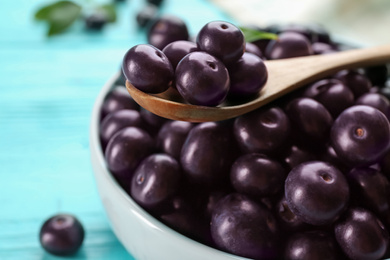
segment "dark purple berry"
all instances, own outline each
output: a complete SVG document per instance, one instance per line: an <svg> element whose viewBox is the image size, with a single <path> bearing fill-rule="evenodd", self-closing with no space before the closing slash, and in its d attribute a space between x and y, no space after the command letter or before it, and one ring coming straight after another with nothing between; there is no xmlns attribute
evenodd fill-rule
<svg viewBox="0 0 390 260"><path fill-rule="evenodd" d="M291 236L287 241L284 254L284 258L290 260L311 260L315 259L317 260L342 259L339 250L337 243L332 235L326 232L322 231L316 231L312 230L314 231L309 231L297 233Z"/></svg>
<svg viewBox="0 0 390 260"><path fill-rule="evenodd" d="M101 142L103 147L105 148L111 137L115 134L122 129L126 127L132 126L141 128L143 126L141 117L139 112L135 110L120 110L115 112L111 113L104 118L100 125L100 129L99 130Z"/></svg>
<svg viewBox="0 0 390 260"><path fill-rule="evenodd" d="M390 187L388 179L379 171L373 168L367 167L362 167L360 168L354 168L347 174L347 178L350 184L351 190L351 197L355 199L358 205L370 210L379 215L389 210Z"/></svg>
<svg viewBox="0 0 390 260"><path fill-rule="evenodd" d="M174 75L174 70L169 60L163 52L153 46L145 44L140 44L131 48L124 56L122 68L127 80L137 88L148 93L159 93L167 90L173 79Z"/></svg>
<svg viewBox="0 0 390 260"><path fill-rule="evenodd" d="M71 215L67 214L59 214L52 217L45 221L41 228L39 235L40 243L43 248L48 252L55 255L62 256L72 255L76 253L81 246L83 242L85 233L84 229L82 225L77 218Z"/></svg>
<svg viewBox="0 0 390 260"><path fill-rule="evenodd" d="M237 192L251 196L255 198L271 196L279 192L283 187L285 178L287 174L285 170L280 163L271 159L264 155L256 153L250 153L252 154L247 154L240 157L235 161L231 169L230 176L231 183Z"/></svg>
<svg viewBox="0 0 390 260"><path fill-rule="evenodd" d="M373 107L377 109L383 113L389 120L390 116L390 103L388 99L384 96L378 93L365 93L356 100L355 104L358 105L365 105Z"/></svg>
<svg viewBox="0 0 390 260"><path fill-rule="evenodd" d="M121 86L116 86L114 89L109 92L104 101L101 110L101 117L103 118L107 115L113 112L124 109L128 109L137 110L139 109L139 105L135 102L127 91L125 87Z"/></svg>
<svg viewBox="0 0 390 260"><path fill-rule="evenodd" d="M234 124L234 134L242 150L246 152L252 152L271 153L275 152L284 145L290 134L290 122L283 110L277 107L272 107L268 108L262 108L243 115L236 118Z"/></svg>
<svg viewBox="0 0 390 260"><path fill-rule="evenodd" d="M278 230L275 219L270 211L260 204L255 202L243 195L234 193L227 196L219 201L218 205L213 212L210 227L213 240L219 249L241 256L258 259L272 259L276 258L277 250L276 238Z"/></svg>
<svg viewBox="0 0 390 260"><path fill-rule="evenodd" d="M189 133L181 151L181 165L187 177L190 181L207 186L220 186L225 184L223 182L228 180L231 166L238 155L238 151L231 127L230 122L206 122L195 126Z"/></svg>
<svg viewBox="0 0 390 260"><path fill-rule="evenodd" d="M226 64L234 62L238 60L243 54L245 50L245 41L244 36L242 32L239 28L232 24L227 22L221 21L214 21L206 24L199 32L197 36L197 44L199 49L208 53L216 57Z"/></svg>
<svg viewBox="0 0 390 260"><path fill-rule="evenodd" d="M175 41L184 40L189 40L189 35L187 27L184 21L178 17L170 15L166 15L161 17L154 21L154 22L151 26L148 31L148 43L152 45L161 50L170 43Z"/></svg>
<svg viewBox="0 0 390 260"><path fill-rule="evenodd" d="M335 78L341 80L345 85L351 89L354 94L354 97L357 98L364 94L365 93L369 92L372 85L368 78L361 74L355 71L344 70L339 72L335 75Z"/></svg>
<svg viewBox="0 0 390 260"><path fill-rule="evenodd" d="M105 156L108 167L112 174L117 177L121 179L128 179L132 178L133 173L136 168L142 160L151 154L154 148L153 141L149 134L143 130L139 128L135 127L126 127L120 131L115 134L110 140L105 151Z"/></svg>
<svg viewBox="0 0 390 260"><path fill-rule="evenodd" d="M368 106L358 105L344 110L335 121L332 127L330 137L331 143L336 153L345 163L355 167L359 166L370 165L378 162L388 149L390 141L390 127L389 122L385 115L377 109Z"/></svg>
<svg viewBox="0 0 390 260"><path fill-rule="evenodd" d="M349 187L347 181L341 172L331 164L319 161L313 161L300 164L290 171L285 182L285 195L288 205L292 212L305 222L314 225L323 225L330 224L336 220L346 207L349 200Z"/></svg>
<svg viewBox="0 0 390 260"><path fill-rule="evenodd" d="M183 58L188 54L192 52L197 51L197 46L195 43L188 41L180 40L182 41L176 41L171 43L164 47L163 52L167 57L171 63L174 69L176 69L177 65L181 60Z"/></svg>
<svg viewBox="0 0 390 260"><path fill-rule="evenodd" d="M230 80L228 71L223 63L206 52L192 52L184 57L177 66L176 71L176 76L175 80L177 89L183 98L190 104L208 106L216 106L222 103L225 99L228 93L230 86Z"/></svg>
<svg viewBox="0 0 390 260"><path fill-rule="evenodd" d="M352 91L345 85L341 81L334 79L326 79L315 82L307 88L306 88L303 94L305 96L316 100L322 104L331 114L335 118L345 109L353 105L354 103L354 96Z"/></svg>
<svg viewBox="0 0 390 260"><path fill-rule="evenodd" d="M334 231L336 239L342 250L350 259L358 259L371 260L380 259L385 254L389 240L389 235L382 223L374 214L362 208L352 208L347 211L344 217L335 224Z"/></svg>
<svg viewBox="0 0 390 260"><path fill-rule="evenodd" d="M310 43L308 39L304 36L298 33L292 32L286 32L280 34L277 40L274 40L269 43L266 50L265 55L268 59L278 59L291 58L295 57L312 55L313 51Z"/></svg>
<svg viewBox="0 0 390 260"><path fill-rule="evenodd" d="M229 93L233 98L238 97L247 97L252 96L259 93L264 86L267 80L268 76L267 69L262 59L255 55L250 53L244 53L240 59L236 62L232 64L228 68L231 83Z"/></svg>
<svg viewBox="0 0 390 260"><path fill-rule="evenodd" d="M297 98L288 103L285 111L291 121L294 130L298 132L304 141L311 142L313 141L323 143L328 139L330 130L333 122L333 118L326 108L320 103L313 99L309 98Z"/></svg>
<svg viewBox="0 0 390 260"><path fill-rule="evenodd" d="M174 195L178 191L181 177L182 177L180 166L176 160L170 156L165 154L153 154L144 159L139 165L135 171L131 182L130 193L132 197L138 204L147 209L151 210L156 209Z"/></svg>
<svg viewBox="0 0 390 260"><path fill-rule="evenodd" d="M168 121L163 125L158 134L157 140L157 144L158 148L162 150L165 153L171 156L177 160L180 160L180 155L182 147L186 139L189 132L193 127L194 125L191 123L183 121Z"/></svg>
<svg viewBox="0 0 390 260"><path fill-rule="evenodd" d="M247 42L246 43L245 52L251 53L261 58L264 58L263 54L259 47L253 43Z"/></svg>

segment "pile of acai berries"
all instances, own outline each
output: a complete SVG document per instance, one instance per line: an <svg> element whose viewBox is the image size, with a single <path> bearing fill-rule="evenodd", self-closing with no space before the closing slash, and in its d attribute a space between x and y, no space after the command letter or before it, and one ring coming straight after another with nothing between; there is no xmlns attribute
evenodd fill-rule
<svg viewBox="0 0 390 260"><path fill-rule="evenodd" d="M389 119L390 113L388 68L384 65L341 72L311 84L264 107L230 120L215 122L195 123L168 120L157 116L138 106L129 95L123 85L115 86L105 99L101 112L100 137L108 168L124 189L139 205L166 225L191 238L212 247L240 256L257 259L381 259L389 257L390 200L390 128ZM195 82L211 82L210 89L202 89L201 100L213 105L207 96L224 88L225 95L226 72L232 88L234 70L230 69L240 63L246 64L246 56L260 65L264 59L277 59L319 54L330 55L340 48L322 28L297 26L271 27L265 29L278 35L278 40L260 40L250 43L240 44L240 54L233 53L216 54L202 47L202 35L197 36L197 44L188 41L188 30L176 19L164 17L150 31L149 42L154 45L139 45L128 52L124 60L124 73L129 81L140 80L139 87L151 93L155 90L146 88L150 81L162 80L164 88L176 86L183 93ZM212 25L217 26L216 35L225 29L237 31L237 27L225 22L212 22L204 27L201 32ZM141 72L134 78L132 66L138 67L138 62L148 62L149 71ZM262 69L252 89L260 89L265 80L266 70ZM243 90L237 89L235 93L245 93L252 83L243 83ZM189 72L191 59L196 70ZM229 48L234 41L223 40ZM170 77L163 76L165 70L169 71ZM236 84L247 80L243 76ZM246 74L244 65L240 75ZM154 76L149 76L150 71L156 72ZM213 34L213 29L205 34ZM196 97L198 92L191 92Z"/></svg>
<svg viewBox="0 0 390 260"><path fill-rule="evenodd" d="M196 43L188 41L188 32L184 23L177 22L168 24L164 19L152 27L151 34L157 34L153 30L160 30L164 26L172 30L177 29L181 34L177 39L170 43L156 44L161 50L150 44L140 44L133 47L127 52L123 60L123 72L128 81L135 87L147 93L162 93L170 87L176 88L184 100L191 104L207 106L216 106L224 102L228 95L234 98L241 97L250 97L259 93L267 79L267 70L261 57L261 52L258 48L256 53L245 52L246 46L244 35L240 29L231 23L216 21L206 24L199 32L196 39ZM169 34L159 33L160 38L169 37Z"/></svg>

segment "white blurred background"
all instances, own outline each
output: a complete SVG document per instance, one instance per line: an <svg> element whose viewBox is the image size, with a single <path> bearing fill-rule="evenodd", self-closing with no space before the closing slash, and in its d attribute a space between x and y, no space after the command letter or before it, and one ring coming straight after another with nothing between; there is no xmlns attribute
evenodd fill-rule
<svg viewBox="0 0 390 260"><path fill-rule="evenodd" d="M234 18L242 25L246 25L253 24L261 26L265 26L275 23L320 23L340 40L350 43L355 43L362 46L369 46L390 43L390 0L212 0Z"/></svg>

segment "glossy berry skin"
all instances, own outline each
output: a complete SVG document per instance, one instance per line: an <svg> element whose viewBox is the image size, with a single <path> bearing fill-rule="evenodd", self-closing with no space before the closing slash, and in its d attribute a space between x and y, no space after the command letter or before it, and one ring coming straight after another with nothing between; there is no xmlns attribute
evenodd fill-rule
<svg viewBox="0 0 390 260"><path fill-rule="evenodd" d="M362 208L350 208L346 213L344 217L335 224L334 229L335 236L337 241L345 255L352 259L360 259L369 260L380 259L385 253L389 240L389 236L388 232L378 218L371 212Z"/></svg>
<svg viewBox="0 0 390 260"><path fill-rule="evenodd" d="M330 224L336 220L345 208L349 200L349 187L346 179L340 171L329 163L318 161L312 161L303 163L297 166L290 171L285 182L285 194L286 200L291 211L305 222L314 225L321 225Z"/></svg>
<svg viewBox="0 0 390 260"><path fill-rule="evenodd" d="M235 161L231 169L230 176L231 183L237 192L251 196L255 198L271 196L275 194L281 190L284 184L284 180L287 174L281 164L274 160L273 160L262 154L254 153L247 154L240 157Z"/></svg>
<svg viewBox="0 0 390 260"><path fill-rule="evenodd" d="M309 40L304 36L298 33L292 32L284 32L279 35L277 40L274 40L269 43L266 49L265 56L269 59L280 59L297 57L304 56L312 55L313 53Z"/></svg>
<svg viewBox="0 0 390 260"><path fill-rule="evenodd" d="M319 142L324 142L328 139L330 130L333 122L333 118L326 108L320 103L313 99L303 97L305 98L296 98L289 102L285 110L295 130L306 140L314 141Z"/></svg>
<svg viewBox="0 0 390 260"><path fill-rule="evenodd" d="M206 122L195 126L189 133L181 151L181 164L187 178L193 183L201 184L206 187L219 186L226 180L228 180L231 166L237 157L238 149L232 133L230 122Z"/></svg>
<svg viewBox="0 0 390 260"><path fill-rule="evenodd" d="M318 260L339 259L343 259L340 254L337 243L331 234L323 231L308 231L304 232L300 232L293 235L287 241L284 253L284 259L295 260L311 260L315 259Z"/></svg>
<svg viewBox="0 0 390 260"><path fill-rule="evenodd" d="M375 213L379 215L389 210L390 186L389 182L385 175L376 169L368 167L353 168L351 171L347 173L347 178L351 188L351 197L356 199L356 204L370 210Z"/></svg>
<svg viewBox="0 0 390 260"><path fill-rule="evenodd" d="M384 96L382 94L376 93L365 93L356 100L355 104L358 105L365 105L373 107L377 109L383 113L389 120L390 116L390 103L388 99Z"/></svg>
<svg viewBox="0 0 390 260"><path fill-rule="evenodd" d="M316 82L306 88L303 94L305 96L316 100L322 104L329 111L331 115L335 118L345 109L353 105L354 103L354 96L352 91L344 84L340 81L335 79L325 79Z"/></svg>
<svg viewBox="0 0 390 260"><path fill-rule="evenodd" d="M230 23L222 21L214 21L206 24L198 33L196 41L199 49L208 53L216 57L226 64L232 63L237 61L243 54L245 50L245 41L244 36L240 29L234 25Z"/></svg>
<svg viewBox="0 0 390 260"><path fill-rule="evenodd" d="M139 105L134 101L124 86L116 86L114 89L109 92L104 101L101 110L101 117L103 118L110 113L120 110L125 109L139 110Z"/></svg>
<svg viewBox="0 0 390 260"><path fill-rule="evenodd" d="M213 211L210 228L213 240L219 249L241 256L256 259L275 259L277 250L275 240L278 230L276 222L271 212L263 206L255 202L244 195L236 193L233 193L220 200L217 207Z"/></svg>
<svg viewBox="0 0 390 260"><path fill-rule="evenodd" d="M236 62L230 65L228 68L231 84L230 86L229 95L234 98L239 97L249 97L258 94L265 84L267 80L268 76L267 69L262 59L255 55L250 53L244 53L240 59Z"/></svg>
<svg viewBox="0 0 390 260"><path fill-rule="evenodd" d="M177 65L180 61L183 58L188 54L192 52L197 51L197 46L195 43L188 41L180 40L182 41L176 41L171 43L164 47L163 52L168 58L172 65L175 70L177 66Z"/></svg>
<svg viewBox="0 0 390 260"><path fill-rule="evenodd" d="M144 28L145 27L155 19L157 18L158 13L158 9L155 5L151 4L147 4L142 10L137 13L136 18L137 23L140 28Z"/></svg>
<svg viewBox="0 0 390 260"><path fill-rule="evenodd" d="M345 85L351 89L354 94L355 99L356 99L365 93L369 92L372 86L371 82L368 79L368 78L361 74L355 71L344 70L339 72L334 76L337 79L341 80Z"/></svg>
<svg viewBox="0 0 390 260"><path fill-rule="evenodd" d="M154 146L154 142L148 133L141 129L136 127L126 127L114 135L110 140L105 151L105 158L109 169L115 177L122 179L131 179L134 171L141 161L153 152Z"/></svg>
<svg viewBox="0 0 390 260"><path fill-rule="evenodd" d="M168 121L163 125L158 134L157 140L157 144L158 148L165 153L171 156L177 160L180 160L180 155L182 147L190 130L192 129L194 125L192 123L183 121Z"/></svg>
<svg viewBox="0 0 390 260"><path fill-rule="evenodd" d="M390 127L389 122L385 115L377 109L368 106L358 105L345 109L335 121L332 127L330 137L331 143L336 153L345 163L355 167L359 166L370 165L378 162L388 149L390 140Z"/></svg>
<svg viewBox="0 0 390 260"><path fill-rule="evenodd" d="M163 154L153 154L144 159L139 165L135 171L131 182L130 193L132 197L138 204L147 209L153 210L158 208L178 191L180 180L182 176L180 167L177 161L169 155Z"/></svg>
<svg viewBox="0 0 390 260"><path fill-rule="evenodd" d="M182 40L189 40L189 35L187 27L183 20L178 17L170 15L166 15L161 17L154 21L154 22L149 29L147 35L148 43L152 45L161 50L170 43L175 41Z"/></svg>
<svg viewBox="0 0 390 260"><path fill-rule="evenodd" d="M269 107L256 110L238 117L235 119L234 126L234 133L239 145L244 152L259 152L268 154L276 151L283 146L290 134L290 122L283 110L277 107Z"/></svg>
<svg viewBox="0 0 390 260"><path fill-rule="evenodd" d="M211 106L216 106L222 103L225 99L228 93L230 86L230 80L228 71L223 63L209 54L204 52L192 52L184 57L177 66L175 80L177 89L183 98L189 103L194 105Z"/></svg>
<svg viewBox="0 0 390 260"><path fill-rule="evenodd" d="M142 91L149 93L159 93L167 90L174 77L174 70L169 60L164 53L151 45L145 44L140 44L131 48L124 56L122 67L123 72L129 82Z"/></svg>
<svg viewBox="0 0 390 260"><path fill-rule="evenodd" d="M82 244L84 239L85 233L83 226L77 218L71 215L67 214L59 214L52 217L45 221L40 230L39 237L41 246L48 252L55 255L62 256L66 256L75 254L78 251Z"/></svg>
<svg viewBox="0 0 390 260"><path fill-rule="evenodd" d="M106 146L112 136L122 129L126 127L132 126L142 128L143 126L143 122L139 112L135 110L120 110L107 115L103 120L100 125L99 133L101 142L103 147L107 147Z"/></svg>
<svg viewBox="0 0 390 260"><path fill-rule="evenodd" d="M245 52L253 54L263 59L264 57L262 52L258 46L252 43L248 42L246 42L245 48Z"/></svg>

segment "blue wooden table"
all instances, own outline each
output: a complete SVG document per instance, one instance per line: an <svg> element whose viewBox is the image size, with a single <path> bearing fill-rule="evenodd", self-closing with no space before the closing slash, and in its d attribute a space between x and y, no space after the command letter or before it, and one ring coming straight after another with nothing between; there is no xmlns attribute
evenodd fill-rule
<svg viewBox="0 0 390 260"><path fill-rule="evenodd" d="M0 259L13 259L17 260L32 259L42 260L59 259L44 252L39 245L38 236L40 227L45 219L60 212L75 214L82 222L86 230L86 236L82 249L71 259L133 259L125 250L112 232L97 193L90 163L88 138L91 110L95 99L104 83L118 70L125 51L136 44L145 42L145 33L137 29L134 15L145 5L143 0L131 0L118 6L119 18L117 23L106 27L102 33L91 34L85 32L81 21L70 29L66 34L49 39L45 37L46 25L33 20L34 11L48 1L14 0L2 0L0 4ZM167 0L161 12L181 16L187 23L191 33L195 33L208 21L220 19L229 20L219 9L206 0Z"/></svg>

